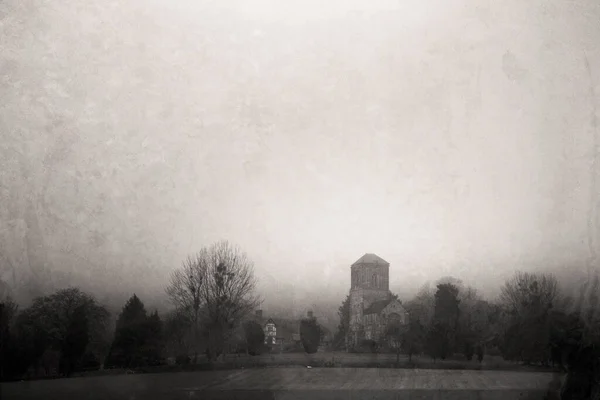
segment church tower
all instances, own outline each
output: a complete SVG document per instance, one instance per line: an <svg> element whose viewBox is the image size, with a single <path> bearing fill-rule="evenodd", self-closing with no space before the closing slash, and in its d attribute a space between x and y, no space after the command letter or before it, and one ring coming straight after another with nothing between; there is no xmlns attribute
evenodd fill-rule
<svg viewBox="0 0 600 400"><path fill-rule="evenodd" d="M361 331L363 327L363 311L376 301L386 300L390 298L391 294L389 290L389 268L390 264L375 254L367 253L354 263L351 267L350 311L350 329L348 341L352 344L356 344L361 340L362 336Z"/></svg>

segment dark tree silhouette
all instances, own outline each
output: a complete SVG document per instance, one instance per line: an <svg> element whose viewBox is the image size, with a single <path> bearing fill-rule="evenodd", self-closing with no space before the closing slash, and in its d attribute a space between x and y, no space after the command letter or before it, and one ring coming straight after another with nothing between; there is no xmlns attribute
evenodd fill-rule
<svg viewBox="0 0 600 400"><path fill-rule="evenodd" d="M456 344L456 339L458 331L460 311L459 307L460 301L458 298L459 292L458 288L452 284L448 283L442 283L437 286L437 290L435 294L434 313L433 320L434 326L431 332L435 337L434 342L440 346L433 346L439 350L439 357L443 359L453 354Z"/></svg>
<svg viewBox="0 0 600 400"><path fill-rule="evenodd" d="M249 321L244 324L244 332L246 341L246 345L248 353L253 356L260 355L262 350L264 347L265 334L260 324L254 321Z"/></svg>
<svg viewBox="0 0 600 400"><path fill-rule="evenodd" d="M346 347L347 337L349 333L350 319L350 296L348 295L342 303L338 310L338 314L340 321L336 332L333 339L333 345L334 349L338 349Z"/></svg>
<svg viewBox="0 0 600 400"><path fill-rule="evenodd" d="M66 335L61 347L60 372L69 377L77 367L83 356L89 342L89 335L88 331L89 327L85 306L80 306L73 311Z"/></svg>
<svg viewBox="0 0 600 400"><path fill-rule="evenodd" d="M192 328L194 322L190 319L189 314L176 309L168 314L164 324L165 344L170 353L180 360L184 361L188 359L190 354L195 353L198 347L198 343L194 336L196 331Z"/></svg>
<svg viewBox="0 0 600 400"><path fill-rule="evenodd" d="M145 338L143 348L143 359L145 364L152 366L161 365L163 362L163 352L165 345L164 331L163 324L156 310L148 317L145 326Z"/></svg>
<svg viewBox="0 0 600 400"><path fill-rule="evenodd" d="M447 330L445 326L440 323L434 323L430 329L427 334L426 341L426 351L428 355L432 357L434 361L439 358L444 359L448 353L448 349Z"/></svg>
<svg viewBox="0 0 600 400"><path fill-rule="evenodd" d="M537 274L518 272L511 279L507 280L501 290L500 300L506 316L504 337L503 356L508 359L517 360L527 363L538 363L547 364L550 357L552 326L552 319L551 314L555 304L559 299L558 284L554 276L547 274Z"/></svg>
<svg viewBox="0 0 600 400"><path fill-rule="evenodd" d="M414 317L409 319L409 323L406 329L402 338L402 347L409 357L409 362L411 362L413 355L421 352L424 346L426 335L425 329L418 318Z"/></svg>
<svg viewBox="0 0 600 400"><path fill-rule="evenodd" d="M7 297L4 301L0 303L0 382L4 379L7 374L11 374L11 364L15 363L17 344L11 331L11 327L18 311L18 306L11 300L13 299Z"/></svg>
<svg viewBox="0 0 600 400"><path fill-rule="evenodd" d="M115 338L111 347L107 361L108 366L116 367L133 368L146 365L149 363L148 357L153 339L151 336L156 333L158 322L157 317L148 317L144 305L140 299L134 294L127 302L119 316L117 322L115 334Z"/></svg>
<svg viewBox="0 0 600 400"><path fill-rule="evenodd" d="M484 353L484 347L482 344L478 344L475 348L475 352L477 357L478 362L480 363L483 361Z"/></svg>
<svg viewBox="0 0 600 400"><path fill-rule="evenodd" d="M321 334L321 329L315 318L306 318L301 320L300 325L300 336L305 352L311 354L317 352L320 342Z"/></svg>
<svg viewBox="0 0 600 400"><path fill-rule="evenodd" d="M99 358L104 358L107 341L107 324L109 313L103 306L99 305L93 297L75 288L61 289L51 295L35 298L32 305L18 314L11 324L8 334L11 344L7 351L6 357L12 361L4 363L11 367L5 370L12 377L22 376L31 366L36 372L43 366L47 373L55 367L61 370L59 362L54 365L49 365L50 354L62 352L68 354L63 355L62 371L71 370L77 366L81 356L87 352L94 354ZM87 342L83 344L75 345L75 338L80 334L76 332L75 325L80 325L84 319L90 328ZM81 322L74 323L74 319ZM65 361L72 359L71 363Z"/></svg>

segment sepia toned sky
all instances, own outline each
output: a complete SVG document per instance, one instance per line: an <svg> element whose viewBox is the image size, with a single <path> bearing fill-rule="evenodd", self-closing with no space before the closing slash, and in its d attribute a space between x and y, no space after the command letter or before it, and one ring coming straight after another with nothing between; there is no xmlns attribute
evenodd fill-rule
<svg viewBox="0 0 600 400"><path fill-rule="evenodd" d="M222 238L241 246L253 260L265 299L329 292L342 297L350 285L349 265L368 251L390 261L391 286L409 293L425 282L449 274L493 292L515 270L585 268L590 255L588 220L597 221L592 192L594 113L600 102L600 5L594 1L539 0L494 2L477 0L305 1L79 0L5 0L0 3L0 241L2 280L15 283L37 270L56 271L52 279L82 279L127 289L143 284L157 289L186 256Z"/></svg>

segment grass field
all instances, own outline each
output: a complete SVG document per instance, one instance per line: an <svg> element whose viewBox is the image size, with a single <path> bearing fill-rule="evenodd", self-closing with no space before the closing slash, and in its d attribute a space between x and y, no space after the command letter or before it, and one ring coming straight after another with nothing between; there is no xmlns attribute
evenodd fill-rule
<svg viewBox="0 0 600 400"><path fill-rule="evenodd" d="M46 399L116 400L121 399L134 400L224 399L228 398L247 399L296 399L307 398L312 400L329 398L428 399L547 399L548 394L555 392L560 384L558 374L531 372L432 370L413 369L317 368L306 368L276 368L191 372L176 374L150 374L76 378L68 379L9 383L2 386L2 398L17 400Z"/></svg>
<svg viewBox="0 0 600 400"><path fill-rule="evenodd" d="M152 373L209 370L220 370L250 368L288 367L300 367L304 368L308 366L326 368L383 368L426 369L473 370L487 370L533 372L557 372L556 369L543 368L538 366L522 366L517 363L504 361L501 357L486 356L482 363L475 361L467 361L459 356L451 359L434 361L428 357L414 357L410 363L407 356L401 355L397 364L395 354L362 354L339 352L324 352L315 354L295 353L271 353L258 356L238 355L227 355L224 360L211 364L202 358L198 365L177 366L173 365L167 366L145 368L137 372L148 372ZM123 374L125 370L104 370L87 372L78 376L98 376Z"/></svg>
<svg viewBox="0 0 600 400"><path fill-rule="evenodd" d="M397 364L395 354L375 354L336 352L324 352L322 353L309 354L301 353L265 354L259 356L235 355L226 356L225 363L239 364L240 366L256 364L285 366L290 365L326 367L377 367L400 368L443 369L503 370L528 371L551 371L551 369L538 366L524 366L514 362L508 362L497 356L486 356L480 364L477 360L467 361L461 355L444 360L435 360L425 356L413 356L410 363L407 355L401 355Z"/></svg>

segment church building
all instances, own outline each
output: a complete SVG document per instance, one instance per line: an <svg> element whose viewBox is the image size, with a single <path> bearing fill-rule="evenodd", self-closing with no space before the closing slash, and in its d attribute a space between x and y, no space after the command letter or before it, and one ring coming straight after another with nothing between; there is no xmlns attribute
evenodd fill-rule
<svg viewBox="0 0 600 400"><path fill-rule="evenodd" d="M399 300L395 299L389 289L389 270L390 264L375 254L367 253L354 263L351 267L350 312L350 327L347 339L347 347L353 347L359 345L361 341L366 339L381 342L385 333L386 326L394 321L403 324L408 324L408 314Z"/></svg>

